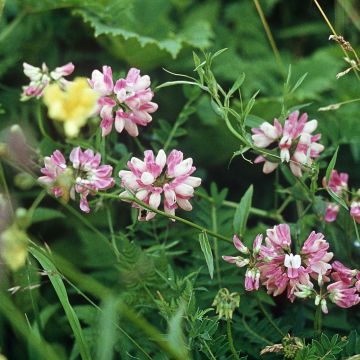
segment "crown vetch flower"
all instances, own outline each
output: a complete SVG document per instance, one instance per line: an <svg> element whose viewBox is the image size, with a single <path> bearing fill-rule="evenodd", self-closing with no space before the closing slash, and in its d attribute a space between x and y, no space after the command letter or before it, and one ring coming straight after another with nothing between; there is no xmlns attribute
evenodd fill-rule
<svg viewBox="0 0 360 360"><path fill-rule="evenodd" d="M360 297L357 293L357 288L348 283L340 280L327 286L327 290L329 293L329 299L338 306L344 308L348 308L358 304L360 301Z"/></svg>
<svg viewBox="0 0 360 360"><path fill-rule="evenodd" d="M95 113L98 96L96 92L90 88L85 78L76 78L73 82L67 82L65 87L61 86L57 83L52 84L47 87L44 92L44 102L48 108L48 114L50 118L64 123L64 130L66 135L71 138L78 136L80 130L86 123L89 117L90 117Z"/></svg>
<svg viewBox="0 0 360 360"><path fill-rule="evenodd" d="M50 192L57 197L62 197L64 201L68 201L70 196L74 201L77 193L80 195L80 209L85 212L91 211L87 199L88 195L94 194L98 191L108 189L114 185L114 179L111 177L112 173L112 166L108 165L100 165L101 157L100 153L95 153L90 149L82 151L80 147L76 147L71 152L69 157L72 164L67 166L65 158L59 150L56 150L51 156L44 159L45 167L40 170L44 176L38 178L40 183L48 187Z"/></svg>
<svg viewBox="0 0 360 360"><path fill-rule="evenodd" d="M29 64L24 62L23 67L24 74L30 79L29 85L23 87L23 92L21 96L21 100L24 101L28 100L33 97L40 98L43 94L44 89L52 82L58 81L62 87L66 84L66 80L63 77L71 74L74 70L74 66L72 63L68 63L62 66L57 68L49 73L48 67L44 62L41 67L41 68L33 66Z"/></svg>
<svg viewBox="0 0 360 360"><path fill-rule="evenodd" d="M129 195L128 191L134 194L140 200L152 207L157 209L160 205L163 193L164 211L173 215L178 207L188 211L193 210L189 200L194 196L194 188L200 186L201 182L201 178L190 176L196 169L193 165L192 158L183 159L183 152L173 149L167 157L164 150L160 150L155 158L153 150L147 150L143 153L145 157L144 161L134 157L127 163L130 171L122 170L118 173L122 182L122 186L128 190L120 194L120 196ZM148 211L133 203L133 206L139 208L139 220L150 220L157 214L153 212ZM143 211L147 214L143 217Z"/></svg>
<svg viewBox="0 0 360 360"><path fill-rule="evenodd" d="M82 211L89 212L90 210L87 198L88 194L94 194L98 191L108 189L115 185L114 179L111 177L112 173L112 166L108 165L100 165L101 161L101 156L99 153L95 153L90 149L83 151L78 147L72 150L69 157L74 170L75 182L74 190L80 194L80 207Z"/></svg>
<svg viewBox="0 0 360 360"><path fill-rule="evenodd" d="M326 185L333 191L337 194L340 195L344 192L343 191L348 189L348 181L349 175L346 173L340 173L339 174L337 170L332 170L329 180L329 182L330 183L326 184L326 179L324 176L322 183L323 181L323 186L326 187Z"/></svg>
<svg viewBox="0 0 360 360"><path fill-rule="evenodd" d="M354 219L356 222L360 224L360 201L354 201L351 203L350 210L350 214Z"/></svg>
<svg viewBox="0 0 360 360"><path fill-rule="evenodd" d="M145 126L152 121L151 113L155 112L159 108L157 104L151 101L154 95L150 88L150 78L148 75L140 76L140 70L133 68L130 69L125 79L120 79L113 83L112 70L110 66L103 66L103 73L96 69L92 73L92 77L89 81L90 86L101 96L98 102L98 110L102 120L100 126L102 129L102 135L105 136L111 132L114 122L116 131L120 133L125 129L131 136L138 137L138 126Z"/></svg>
<svg viewBox="0 0 360 360"><path fill-rule="evenodd" d="M277 143L272 150L276 150L279 155L281 162L289 162L290 168L294 175L299 177L302 176L302 170L305 165L310 165L313 158L318 157L325 147L317 142L321 136L320 134L312 135L317 127L317 120L308 121L308 115L305 113L299 117L299 111L291 112L283 127L277 119L274 119L274 126L267 122L262 123L259 128L252 128L254 145L260 148L267 148L272 144ZM272 172L278 167L279 163L266 158L261 155L256 158L254 162L259 163L264 162L263 172L267 174Z"/></svg>
<svg viewBox="0 0 360 360"><path fill-rule="evenodd" d="M325 218L324 216L325 221L329 223L332 222L336 221L336 219L340 209L340 206L334 203L327 203L325 214Z"/></svg>
<svg viewBox="0 0 360 360"><path fill-rule="evenodd" d="M245 275L245 290L249 291L258 290L259 286L260 276L260 272L258 268L257 269L258 256L263 238L264 237L260 234L256 236L256 237L253 243L253 247L252 252L243 244L236 234L233 237L233 243L236 249L242 254L248 257L239 256L235 257L231 256L222 256L223 260L227 261L229 263L234 263L236 266L241 267L248 266Z"/></svg>

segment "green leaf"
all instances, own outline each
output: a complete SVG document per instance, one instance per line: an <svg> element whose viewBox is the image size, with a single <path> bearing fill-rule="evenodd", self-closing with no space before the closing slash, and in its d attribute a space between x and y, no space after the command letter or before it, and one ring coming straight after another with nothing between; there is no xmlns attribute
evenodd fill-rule
<svg viewBox="0 0 360 360"><path fill-rule="evenodd" d="M178 309L175 315L170 319L169 324L169 329L167 337L169 343L176 351L180 359L190 359L189 354L186 345L184 333L182 327L184 316L184 305L182 304Z"/></svg>
<svg viewBox="0 0 360 360"><path fill-rule="evenodd" d="M333 199L347 210L348 210L348 207L345 201L340 197L331 189L329 188L327 184L328 184L331 176L331 174L335 166L337 158L339 148L338 146L326 170L326 189L330 195Z"/></svg>
<svg viewBox="0 0 360 360"><path fill-rule="evenodd" d="M249 214L252 202L253 190L253 185L250 185L250 186L246 192L241 199L239 204L235 212L234 218L233 221L233 225L235 233L239 235L241 237L244 235Z"/></svg>
<svg viewBox="0 0 360 360"><path fill-rule="evenodd" d="M65 215L61 212L57 210L49 208L47 208L39 207L35 209L32 219L32 224L40 222L47 221L55 219L65 218Z"/></svg>
<svg viewBox="0 0 360 360"><path fill-rule="evenodd" d="M37 259L43 268L46 272L63 307L68 320L76 340L78 346L80 351L81 357L84 360L91 360L90 351L88 345L85 340L79 320L76 314L69 301L65 286L61 277L52 261L48 258L45 254L33 247L30 247L29 250L32 255Z"/></svg>
<svg viewBox="0 0 360 360"><path fill-rule="evenodd" d="M302 75L291 90L290 93L294 93L296 90L302 83L308 74L309 73L305 73L303 76Z"/></svg>
<svg viewBox="0 0 360 360"><path fill-rule="evenodd" d="M211 279L213 279L214 269L214 263L213 256L210 244L208 238L207 233L202 231L199 235L199 240L200 246L205 258L209 272Z"/></svg>
<svg viewBox="0 0 360 360"><path fill-rule="evenodd" d="M240 87L244 81L245 77L245 73L242 73L236 80L229 91L227 95L227 97L229 97L230 98L234 92L236 92Z"/></svg>

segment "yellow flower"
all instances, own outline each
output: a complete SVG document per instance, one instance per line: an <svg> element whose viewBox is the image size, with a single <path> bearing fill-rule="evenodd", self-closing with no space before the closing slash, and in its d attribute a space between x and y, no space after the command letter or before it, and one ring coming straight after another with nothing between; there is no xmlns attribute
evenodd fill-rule
<svg viewBox="0 0 360 360"><path fill-rule="evenodd" d="M64 130L67 137L76 137L79 133L80 129L86 124L88 118L94 114L98 97L98 94L90 88L86 78L77 78L72 82L68 82L63 90L57 82L50 85L45 89L43 98L44 102L48 108L48 114L50 118L59 121L64 122Z"/></svg>
<svg viewBox="0 0 360 360"><path fill-rule="evenodd" d="M1 256L6 265L12 270L15 271L22 267L25 263L27 257L28 251L28 243L29 239L24 231L19 229L15 223L6 230L0 235L1 245Z"/></svg>

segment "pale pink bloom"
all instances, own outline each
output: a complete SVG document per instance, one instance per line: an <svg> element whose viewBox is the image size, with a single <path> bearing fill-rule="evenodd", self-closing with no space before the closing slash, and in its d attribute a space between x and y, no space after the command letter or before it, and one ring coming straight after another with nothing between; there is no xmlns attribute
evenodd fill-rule
<svg viewBox="0 0 360 360"><path fill-rule="evenodd" d="M333 222L336 220L338 213L340 209L340 206L334 203L327 203L325 215L325 221L329 223L329 222Z"/></svg>
<svg viewBox="0 0 360 360"><path fill-rule="evenodd" d="M60 184L59 179L67 169L66 161L63 155L59 150L55 150L51 156L44 158L44 163L45 167L40 169L41 172L44 176L39 177L38 180L39 182L49 188L49 191L56 197L60 197L64 195L64 188Z"/></svg>
<svg viewBox="0 0 360 360"><path fill-rule="evenodd" d="M338 195L341 195L344 191L348 189L348 181L349 175L346 173L338 173L337 170L332 170L329 180L329 182L328 187L334 192ZM323 181L323 186L326 187L326 179L324 176Z"/></svg>
<svg viewBox="0 0 360 360"><path fill-rule="evenodd" d="M325 147L317 142L321 136L320 134L312 135L317 127L317 120L308 121L308 117L306 113L302 114L299 118L299 112L296 111L290 114L283 127L281 125L276 118L274 121L274 126L266 122L260 125L260 128L252 128L254 145L261 148L266 148L276 141L276 148L281 162L289 162L290 169L294 175L298 177L302 176L302 170L305 165L311 165L312 159L318 157ZM266 158L261 155L255 159L254 163L260 163L264 161L263 172L267 174L272 172L278 167L279 163Z"/></svg>
<svg viewBox="0 0 360 360"><path fill-rule="evenodd" d="M360 224L360 201L353 201L351 204L350 211L350 215L353 217L356 222Z"/></svg>
<svg viewBox="0 0 360 360"><path fill-rule="evenodd" d="M96 69L92 73L92 77L89 81L90 86L101 96L98 102L99 113L102 120L100 126L102 129L102 135L105 136L111 132L114 122L116 131L120 133L125 129L129 134L134 137L138 136L138 126L147 126L152 120L151 114L157 110L158 105L151 101L154 95L150 88L150 78L148 75L140 76L140 70L133 68L130 69L125 79L120 79L113 83L112 70L110 66L103 66L103 73Z"/></svg>
<svg viewBox="0 0 360 360"><path fill-rule="evenodd" d="M59 81L62 86L66 86L66 81L63 77L71 74L74 70L74 65L70 63L57 68L49 73L49 70L45 63L42 64L41 68L33 66L29 64L24 62L23 67L24 74L30 79L29 85L23 87L23 92L21 96L21 100L24 101L28 100L33 97L40 98L43 94L44 89L51 83L55 81Z"/></svg>
<svg viewBox="0 0 360 360"><path fill-rule="evenodd" d="M78 147L72 150L69 157L74 170L75 184L74 189L71 193L72 198L75 199L75 192L80 194L80 207L82 211L89 212L90 210L87 198L88 194L94 194L99 191L108 189L115 185L114 179L111 177L112 173L112 166L108 165L100 165L101 161L101 156L99 153L95 153L90 149L83 151Z"/></svg>
<svg viewBox="0 0 360 360"><path fill-rule="evenodd" d="M277 119L274 119L274 125L269 124L271 123L266 122L262 123L259 128L252 128L253 136L252 134L252 139L254 143L254 145L261 148L265 148L267 147L275 141L279 139L282 134L282 127L280 123Z"/></svg>
<svg viewBox="0 0 360 360"><path fill-rule="evenodd" d="M329 297L331 301L340 307L344 308L348 308L358 304L360 302L360 298L358 294L356 294L357 290L355 287L346 282L340 281L331 284L327 286L327 290L329 293Z"/></svg>
<svg viewBox="0 0 360 360"><path fill-rule="evenodd" d="M311 276L317 279L320 275L320 281L324 280L328 282L328 278L325 276L332 268L329 262L333 258L333 253L327 251L329 248L329 244L324 238L323 234L312 231L306 241L305 241L300 253L303 263L307 266L307 270Z"/></svg>
<svg viewBox="0 0 360 360"><path fill-rule="evenodd" d="M160 150L155 158L153 151L148 150L143 153L145 157L144 161L134 157L127 163L130 171L122 170L119 173L123 187L128 189L120 195L130 196L128 192L133 194L140 200L152 207L158 209L163 198L164 212L174 215L177 208L179 207L187 211L192 211L192 206L189 200L194 196L194 188L200 186L201 182L201 178L190 176L196 169L193 165L192 158L183 159L183 152L173 149L167 157L164 150ZM151 220L157 213L145 210L133 202L133 206L139 208L139 220ZM146 214L144 219L143 215L143 210Z"/></svg>

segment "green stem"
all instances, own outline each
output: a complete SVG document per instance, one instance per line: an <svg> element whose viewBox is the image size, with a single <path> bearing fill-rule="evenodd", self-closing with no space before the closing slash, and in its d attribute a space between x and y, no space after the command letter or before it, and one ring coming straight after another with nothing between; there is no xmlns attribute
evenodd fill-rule
<svg viewBox="0 0 360 360"><path fill-rule="evenodd" d="M201 232L205 232L209 235L217 238L223 241L232 243L232 240L224 236L206 228L178 216L169 214L165 212L151 207L147 204L141 201L135 197L122 197L114 196L111 194L103 193L99 193L101 196L111 198L116 198L127 202L131 202L135 203L143 208L147 210L176 221L180 222L188 226L195 228Z"/></svg>
<svg viewBox="0 0 360 360"><path fill-rule="evenodd" d="M240 359L234 345L232 335L231 324L231 320L229 319L227 319L227 335L230 348L233 355L236 360L240 360Z"/></svg>
<svg viewBox="0 0 360 360"><path fill-rule="evenodd" d="M214 240L214 248L215 262L215 266L217 275L217 279L219 287L220 289L222 286L222 282L220 269L219 258L218 241L215 237ZM211 208L212 224L212 230L216 233L218 232L217 221L217 211L216 207L213 203Z"/></svg>
<svg viewBox="0 0 360 360"><path fill-rule="evenodd" d="M120 253L117 247L115 235L113 225L111 213L109 206L108 208L107 206L106 211L107 217L109 229L111 237L111 243L118 260L119 260L119 257Z"/></svg>
<svg viewBox="0 0 360 360"><path fill-rule="evenodd" d="M39 205L46 195L46 191L44 190L40 192L33 202L31 206L28 211L29 217L31 220L33 217L34 213L36 209Z"/></svg>
<svg viewBox="0 0 360 360"><path fill-rule="evenodd" d="M358 226L354 218L353 217L353 222L355 230L356 235L358 242L360 242L360 238L358 228Z"/></svg>
<svg viewBox="0 0 360 360"><path fill-rule="evenodd" d="M1 183L0 183L3 188L3 190L7 199L8 204L10 212L11 212L12 216L14 215L14 211L12 206L10 192L7 183L3 166L1 160L0 162L0 179Z"/></svg>
<svg viewBox="0 0 360 360"><path fill-rule="evenodd" d="M286 335L285 334L276 324L273 320L270 315L265 308L262 303L258 296L256 296L258 305L260 309L269 322L279 334L282 338Z"/></svg>
<svg viewBox="0 0 360 360"><path fill-rule="evenodd" d="M314 328L315 336L318 337L321 335L322 323L322 317L321 304L319 304L316 308L316 310L314 320Z"/></svg>

